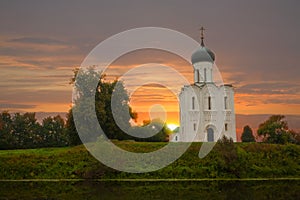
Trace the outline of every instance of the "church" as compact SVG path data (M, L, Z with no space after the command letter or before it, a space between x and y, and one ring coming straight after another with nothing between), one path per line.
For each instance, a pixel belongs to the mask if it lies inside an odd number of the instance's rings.
M214 79L215 53L204 45L204 35L203 33L204 29L202 26L201 31L201 44L196 51L192 54L191 59L194 71L194 83L192 84L183 86L179 95L180 119L180 128L178 133L174 133L171 139L174 142L215 142L224 135L229 138L232 138L235 143L236 141L236 130L234 104L234 91L233 86L229 84L217 85Z

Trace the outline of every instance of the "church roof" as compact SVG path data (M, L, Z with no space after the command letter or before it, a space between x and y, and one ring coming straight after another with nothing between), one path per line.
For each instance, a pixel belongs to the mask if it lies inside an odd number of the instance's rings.
M205 47L204 42L204 30L205 30L202 26L201 28L201 44L199 48L193 53L191 58L192 64L199 62L214 62L215 60L215 54L209 49Z
M204 46L201 46L193 53L191 58L192 64L199 62L207 61L208 62L214 62L215 60L215 54L209 49Z

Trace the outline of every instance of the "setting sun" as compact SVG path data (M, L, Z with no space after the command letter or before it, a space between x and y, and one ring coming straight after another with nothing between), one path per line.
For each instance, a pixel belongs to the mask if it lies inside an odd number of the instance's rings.
M176 128L180 126L177 124L167 124L167 127L172 131L176 129Z

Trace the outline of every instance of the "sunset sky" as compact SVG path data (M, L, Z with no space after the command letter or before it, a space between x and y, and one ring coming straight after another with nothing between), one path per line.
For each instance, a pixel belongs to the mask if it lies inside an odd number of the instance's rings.
M82 61L92 49L102 41L115 34L129 29L148 26L169 28L183 33L199 41L199 29L202 25L207 29L205 33L205 44L216 53L216 62L225 83L233 84L235 88L235 108L238 115L238 131L245 123L254 124L253 116L258 115L266 116L273 114L293 115L292 125L296 128L300 128L295 119L299 120L300 110L300 68L299 64L300 48L299 42L300 28L300 2L296 0L289 0L241 1L237 0L223 1L212 0L208 1L191 0L183 1L175 0L153 1L130 0L118 1L62 1L35 1L31 0L23 1L0 1L0 110L8 110L12 112L67 112L70 108L72 93L72 87L68 84L74 68L81 65ZM180 57L169 53L156 50L141 50L124 55L115 61L110 67L106 73L112 77L119 76L132 68L147 63L158 63L172 67L180 72L192 83L193 67ZM141 119L153 104L161 104L169 114L168 123L178 123L177 115L178 105L176 96L166 89L156 84L148 84L131 94L131 103L135 111L140 112ZM166 80L170 77L166 74L152 74ZM149 69L144 73L155 73ZM249 116L249 121L245 121L245 116Z

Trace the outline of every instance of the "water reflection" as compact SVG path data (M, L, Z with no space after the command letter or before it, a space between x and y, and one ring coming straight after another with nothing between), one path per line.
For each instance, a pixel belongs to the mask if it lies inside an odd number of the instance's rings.
M129 182L119 181L108 182L94 181L81 181L31 182L0 182L0 199L147 199L168 199L172 200L177 199L300 199L300 180L245 181L213 181L158 181L154 182L148 181Z

